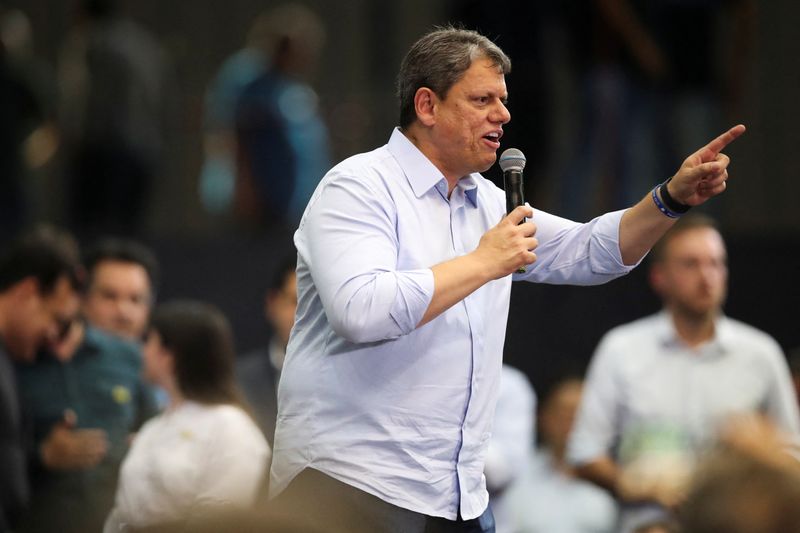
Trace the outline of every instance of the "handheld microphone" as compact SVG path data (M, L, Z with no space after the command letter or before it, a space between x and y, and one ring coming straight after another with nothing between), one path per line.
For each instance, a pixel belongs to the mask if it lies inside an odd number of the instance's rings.
M507 213L509 213L519 206L525 204L523 185L523 170L526 163L526 159L524 155L520 150L513 148L509 148L502 153L499 159L499 165L503 172L504 187L506 196L506 201Z
M503 172L503 176L507 213L509 213L517 207L525 204L523 182L523 170L526 163L526 159L524 155L520 150L513 148L509 148L502 153L499 159L499 165ZM526 267L522 266L516 272L521 273L526 272ZM520 224L524 223L526 219L523 219Z

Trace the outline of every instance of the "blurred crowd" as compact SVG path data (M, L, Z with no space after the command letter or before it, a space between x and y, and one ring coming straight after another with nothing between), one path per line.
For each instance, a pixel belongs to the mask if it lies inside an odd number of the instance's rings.
M160 302L160 259L142 240L154 184L162 175L167 144L167 111L174 74L159 40L108 0L83 0L55 67L33 54L32 29L24 10L0 9L0 402L0 532L235 531L312 531L266 500L277 413L277 389L297 304L294 255L276 263L260 308L270 340L257 350L237 355L232 324L220 309L195 297ZM573 368L537 392L523 372L505 364L485 474L499 533L606 532L800 532L800 414L800 349L786 356L771 336L723 315L728 276L725 242L712 220L698 216L684 221L652 253L649 281L664 306L659 314L610 330L598 346L587 372ZM600 0L548 8L525 8L524 16L497 18L512 2L457 2L451 16L494 36L507 23L522 40L500 43L514 56L530 58L515 64L514 93L543 94L553 91L544 81L567 75L541 35L563 44L573 106L571 141L553 148L543 130L556 121L538 97L515 108L544 173L560 175L550 201L565 215L583 220L600 211L629 205L691 147L710 137L742 97L736 82L752 31L754 1L656 2ZM229 216L250 227L296 226L317 183L333 162L322 105L309 80L327 40L324 21L310 8L293 3L269 9L254 20L240 49L231 53L208 82L203 119L203 162L197 178L197 197L209 214ZM735 31L732 59L718 60L710 36L695 27L722 28L713 22L725 14ZM58 225L36 225L53 206L59 204ZM61 181L42 180L58 158ZM543 33L525 31L532 20ZM550 100L570 107L564 95Z
M139 229L149 193L163 154L163 92L167 82L164 58L160 46L150 33L117 12L114 3L100 0L78 3L72 27L63 44L57 65L49 65L33 54L33 31L27 18L21 10L4 10L2 14L3 36L0 55L4 113L2 146L4 170L2 179L5 228L17 229L41 217L46 210L45 199L58 202L65 222L80 235L97 234L100 230L131 234ZM54 195L37 171L51 171L54 157L59 159L61 176Z
M216 306L191 298L158 302L160 264L150 247L127 237L100 237L80 249L73 235L49 225L21 232L0 255L0 472L2 476L0 530L17 532L88 531L317 531L289 516L292 502L267 500L270 461L277 414L277 388L297 305L295 260L289 256L272 272L261 310L271 338L263 348L236 356L231 323ZM650 263L650 283L665 305L660 313L611 330L597 348L587 373L572 369L545 389L535 392L526 374L505 364L485 472L498 532L791 532L800 530L800 421L796 388L798 351L786 358L769 335L723 315L727 276L725 244L711 219L697 215L681 221L659 244Z
M322 100L316 88L331 29L316 11L300 4L272 5L246 23L236 48L202 80L204 100L194 107L174 47L130 15L126 0L75 0L62 10L70 16L56 56L46 60L41 55L42 28L34 28L24 9L0 8L0 87L4 120L0 125L2 224L13 229L41 219L65 224L79 236L96 236L101 230L133 235L152 228L153 210L165 203L170 225L177 225L176 210L199 208L204 219L225 227L263 227L278 224L295 225L318 180L341 153L325 122L335 115L347 128L368 126L351 115L378 112L361 108L344 112L333 94ZM646 192L651 176L668 175L672 163L741 113L745 91L743 74L751 63L757 12L753 0L654 3L630 0L574 1L543 5L507 0L497 3L441 0L434 23L455 21L493 35L515 62L508 86L514 94L513 125L505 135L509 145L521 146L528 155L528 194L530 202L576 220L587 220L598 213L627 206ZM365 141L375 136L362 131L345 133ZM389 52L376 53L376 62L393 58ZM153 196L167 193L177 196L167 201ZM689 31L692 26L703 26L704 32Z
M169 174L172 124L177 110L175 65L154 33L129 16L120 0L77 0L72 6L70 26L54 65L35 55L33 27L24 10L0 7L0 103L4 120L0 126L0 220L6 237L36 220L63 223L79 237L91 238L106 233L135 236L145 232L158 182ZM331 164L327 127L322 121L317 93L307 81L313 73L326 36L320 16L303 5L289 4L266 9L253 21L241 49L231 54L208 82L203 111L203 161L197 177L196 195L209 215L228 215L245 226L295 225L319 179ZM192 203L192 198L181 198L182 203Z

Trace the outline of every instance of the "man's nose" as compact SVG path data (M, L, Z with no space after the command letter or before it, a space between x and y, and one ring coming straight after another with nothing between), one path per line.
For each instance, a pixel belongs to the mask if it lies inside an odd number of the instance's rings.
M117 311L121 313L126 314L132 306L132 302L131 302L126 298L117 298L115 301L115 307Z
M700 268L700 274L702 278L706 283L710 283L717 279L720 275L720 269L715 265L702 265Z
M505 124L509 122L511 118L510 112L506 106L503 102L498 101L497 105L495 108L494 113L492 119L496 122L503 124Z

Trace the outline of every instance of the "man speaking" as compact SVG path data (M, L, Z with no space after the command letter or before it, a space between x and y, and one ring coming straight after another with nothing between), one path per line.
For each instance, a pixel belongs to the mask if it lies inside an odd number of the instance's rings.
M281 379L271 487L279 501L313 520L320 530L385 532L494 531L483 472L498 387L512 279L561 284L600 284L624 274L633 268L682 212L724 191L729 159L719 151L745 130L738 125L689 157L669 182L658 186L635 206L580 224L520 205L506 215L504 192L478 174L494 164L505 124L510 120L504 76L511 69L508 57L486 37L472 31L444 27L427 34L412 46L401 66L396 89L400 100L400 124L384 147L349 158L330 170L315 190L296 233L298 308Z

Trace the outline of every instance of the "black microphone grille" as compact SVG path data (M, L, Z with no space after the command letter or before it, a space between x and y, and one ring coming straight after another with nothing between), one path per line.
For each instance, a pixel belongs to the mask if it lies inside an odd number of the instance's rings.
M507 148L501 155L499 159L499 165L503 172L510 170L515 170L521 172L524 168L526 163L526 159L523 153L519 150L515 148Z

